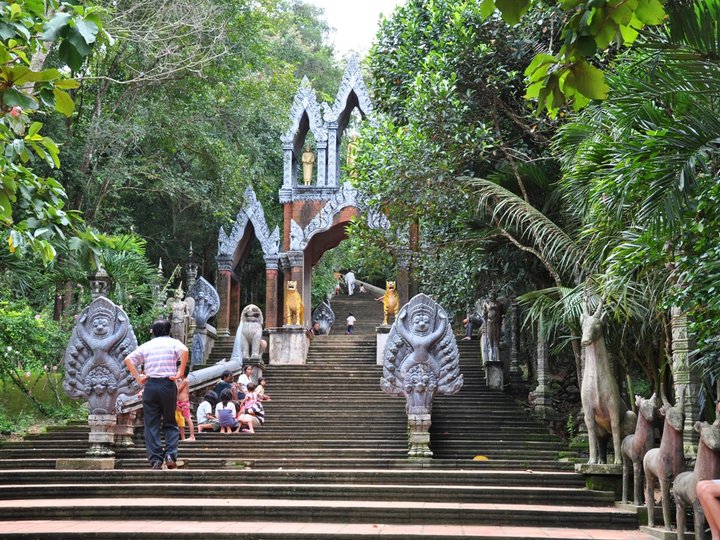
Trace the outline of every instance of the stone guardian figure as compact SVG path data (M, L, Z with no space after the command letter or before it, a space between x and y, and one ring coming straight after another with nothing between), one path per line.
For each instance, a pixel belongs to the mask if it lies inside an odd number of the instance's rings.
M409 431L409 456L414 457L431 457L432 453L429 447L429 430L431 423L432 402L435 395L453 395L461 389L464 380L459 368L459 354L446 312L428 296L420 293L401 309L390 330L384 353L381 386L386 393L405 397Z
M231 360L245 360L250 359L259 361L263 351L262 340L263 315L259 307L253 304L250 304L242 310L240 320L236 334L232 353Z
M91 429L89 439L91 446L87 453L94 456L113 455L114 451L110 447L114 442L113 428L117 420L115 410L117 398L121 394L135 395L141 390L139 386L124 366L123 360L126 355L137 347L137 341L127 316L121 308L103 296L99 296L86 308L82 311L72 332L71 337L63 358L65 377L63 387L67 395L74 399L86 399L90 413L88 419Z
M185 344L187 337L187 333L194 308L194 299L191 297L184 298L182 283L175 291L174 297L168 300L167 304L171 311L171 336Z

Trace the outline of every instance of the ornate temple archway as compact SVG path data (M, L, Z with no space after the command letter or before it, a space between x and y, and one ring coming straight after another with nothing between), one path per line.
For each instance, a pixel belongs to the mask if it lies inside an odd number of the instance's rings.
M260 204L251 188L246 192L247 204L240 212L230 234L220 231L217 262L219 271L218 290L222 303L217 319L218 335L228 335L235 327L234 323L241 306L235 305L239 299L239 285L235 271L243 261L253 234L260 240L266 264L266 327L282 326L281 289L278 271L283 271L283 284L289 280L297 281L305 306L305 326L309 325L311 313L311 284L312 268L325 252L335 247L346 238L345 227L351 220L365 216L372 228L387 228L389 223L383 214L370 209L363 195L342 177L340 149L354 110L364 119L372 112L372 105L360 71L357 56L349 60L333 105L319 104L315 92L307 78L303 79L291 107L289 130L281 137L283 148L283 182L279 192L279 201L283 206L282 247L278 229L270 233ZM303 153L311 134L314 141L312 178L302 177Z

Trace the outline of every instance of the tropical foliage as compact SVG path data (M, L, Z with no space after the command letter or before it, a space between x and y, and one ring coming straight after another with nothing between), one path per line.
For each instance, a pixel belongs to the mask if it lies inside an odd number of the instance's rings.
M697 352L706 364L715 365L716 332L717 212L711 211L717 192L717 89L719 6L715 0L680 3L563 2L556 10L521 2L497 2L505 20L517 25L508 29L491 13L493 4L409 1L381 30L370 63L384 117L364 134L357 181L402 225L390 238L407 238L408 222L420 221L422 253L424 284L457 310L457 302L433 275L456 276L454 290L482 278L476 269L493 268L480 290L515 279L512 294L524 293L527 323L544 324L543 334L573 344L579 366L578 325L583 306L601 301L611 315L606 335L619 363L631 372L642 372L656 389L666 380L671 306L680 306L690 314L701 346ZM536 98L550 116L530 117L520 98ZM624 51L604 51L612 41L634 46ZM532 60L510 53L524 50L543 53ZM572 101L577 114L565 107ZM523 256L513 261L512 251Z

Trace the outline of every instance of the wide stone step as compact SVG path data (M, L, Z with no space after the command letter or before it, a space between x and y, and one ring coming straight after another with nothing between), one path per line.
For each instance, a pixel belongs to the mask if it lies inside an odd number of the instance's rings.
M326 470L355 468L362 471L367 468L380 469L416 469L419 465L405 458L363 457L354 456L341 458L322 456L305 457L301 456L258 457L254 455L247 458L194 457L190 459L180 457L184 468L193 469L227 469L234 470L238 468L268 469L272 470L281 468L302 469L322 469ZM423 468L431 470L464 470L475 469L509 471L513 470L526 471L573 471L573 464L542 459L493 459L485 461L437 457L427 464L422 464ZM11 459L0 458L0 469L4 470L24 467L36 469L47 469L56 467L56 458L40 457L31 459L22 457ZM147 470L148 463L144 457L117 459L116 464L117 469L136 469ZM80 455L72 457L84 457Z
M290 497L313 500L320 499L338 501L364 500L383 501L423 501L431 498L435 503L479 503L565 505L569 504L607 507L613 505L614 493L572 488L515 486L450 486L407 484L320 484L298 483L233 482L205 483L195 481L182 483L136 482L124 482L120 484L98 483L89 483L84 479L64 483L49 483L45 485L5 484L0 492L0 500L25 499L61 498L70 491L73 498L161 497L169 493L174 497L201 498L243 498L250 494L255 498L280 499Z
M314 469L287 469L265 470L252 469L232 470L218 470L210 469L198 470L179 468L170 475L162 475L145 468L141 470L90 470L82 472L82 482L115 484L130 483L212 483L223 484L227 482L277 482L343 484L361 484L383 485L403 483L427 486L466 486L473 487L498 485L519 487L532 484L536 487L584 488L583 478L573 472L561 471L535 471L489 470L478 467L461 470L444 470L438 475L437 469L443 468L434 460L425 462L425 468L401 469L334 469L330 470ZM18 469L4 471L2 484L17 484L23 482L28 484L43 485L75 482L79 480L77 471L49 469L43 470Z
M344 540L355 540L360 537L382 535L385 540L404 540L415 538L426 540L461 540L470 537L485 540L588 540L644 540L653 538L635 530L607 530L583 528L572 528L469 525L420 525L369 523L286 522L282 523L255 520L251 521L194 521L180 520L164 521L156 519L111 521L89 520L80 521L69 519L57 522L45 520L3 522L4 538L49 538L88 539L88 531L92 531L92 538L110 540L124 540L128 538L141 537L147 540L165 540L169 538L178 538L186 540L205 540L210 537L215 538L253 540L316 540L321 539Z
M152 519L161 514L165 520L182 519L190 515L199 520L215 521L221 508L223 515L250 516L257 520L287 521L360 522L453 525L495 525L575 527L618 529L638 528L637 515L633 512L612 507L602 507L477 503L460 503L395 500L388 506L387 501L361 500L346 501L319 499L213 498L176 498L114 497L107 499L29 499L0 501L0 520L30 520L38 518L60 520L72 518L121 520L131 515L135 519Z

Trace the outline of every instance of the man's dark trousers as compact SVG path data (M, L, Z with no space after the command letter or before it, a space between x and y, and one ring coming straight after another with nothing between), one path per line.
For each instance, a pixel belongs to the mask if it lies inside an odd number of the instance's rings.
M145 384L143 394L143 400L145 439L148 459L149 463L162 463L166 458L177 459L177 454L179 438L179 429L176 422L175 415L177 396L177 387L174 381L166 378L149 378ZM166 446L164 452L161 437L161 430L163 431Z

